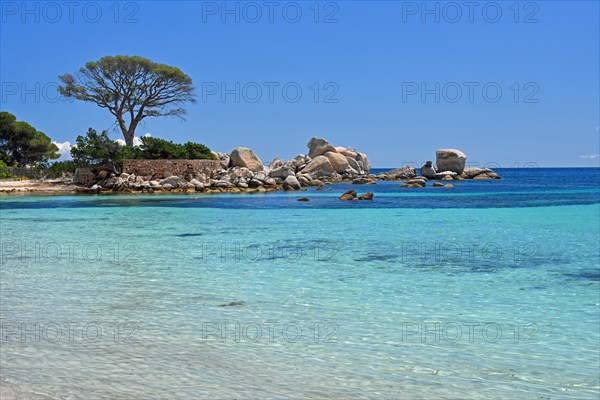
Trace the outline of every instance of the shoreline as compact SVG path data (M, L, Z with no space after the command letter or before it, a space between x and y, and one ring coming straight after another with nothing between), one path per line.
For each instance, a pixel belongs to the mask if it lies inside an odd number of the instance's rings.
M5 181L0 181L0 196L49 195L62 195L75 193L76 187L75 185L63 180L7 180Z
M430 186L436 187L455 188L449 181L492 179L501 179L500 175L488 168L470 167L465 168L466 156L462 151L455 149L436 150L436 166L429 160L418 170L413 166L404 166L375 174L371 174L371 165L367 155L350 148L332 146L327 140L314 137L307 144L308 154L300 154L288 161L276 158L266 165L250 148L237 147L229 153L213 152L215 160L125 159L123 163L123 171L119 172L109 165L98 165L77 168L72 176L64 175L59 179L50 180L46 179L26 181L0 181L0 196L37 196L64 195L141 194L196 193L210 194L231 193L267 193L281 191L305 191L310 187L316 187L317 191L323 190L325 186L334 183L344 183L362 185L375 184L379 181L402 181L400 187L414 189ZM356 191L348 190L339 200L356 200Z

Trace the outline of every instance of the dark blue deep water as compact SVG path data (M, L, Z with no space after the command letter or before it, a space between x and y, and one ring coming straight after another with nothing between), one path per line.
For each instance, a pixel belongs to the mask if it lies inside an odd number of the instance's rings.
M450 181L456 187L452 189L433 187L418 189L399 188L401 182L378 181L376 185L355 185L346 183L330 185L320 192L311 187L305 192L295 192L289 193L204 195L198 194L177 195L129 196L118 195L85 197L79 196L47 198L43 201L30 201L14 198L5 198L0 203L0 207L4 208L109 207L130 205L138 207L151 206L179 207L226 208L242 209L319 208L332 209L345 208L499 208L534 207L558 205L580 205L600 203L600 168L499 168L495 170L504 178L500 180L478 180ZM348 189L354 189L360 194L366 192L374 192L375 200L371 202L338 202L339 195ZM295 201L300 197L309 197L312 201L303 203ZM372 169L372 173L377 174L386 169Z

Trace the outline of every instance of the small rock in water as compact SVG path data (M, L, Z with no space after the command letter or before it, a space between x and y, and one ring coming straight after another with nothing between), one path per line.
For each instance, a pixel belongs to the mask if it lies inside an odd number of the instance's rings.
M416 184L422 186L420 187L424 187L426 186L427 178L421 177L415 177L417 178L413 178L406 181L406 184L411 185Z
M220 306L218 307L224 307L241 306L246 304L246 303L242 301L234 301L232 302L218 305Z
M310 199L306 197L301 197L303 198L299 198L296 200L302 202L306 202L310 201Z
M454 188L454 185L450 184L446 184L442 187L447 188Z
M441 187L445 185L440 182L433 182L431 185L431 186L436 187Z
M356 200L357 195L355 190L349 190L347 191L338 198L341 200Z
M373 200L374 194L371 192L370 192L360 195L358 199L361 200Z

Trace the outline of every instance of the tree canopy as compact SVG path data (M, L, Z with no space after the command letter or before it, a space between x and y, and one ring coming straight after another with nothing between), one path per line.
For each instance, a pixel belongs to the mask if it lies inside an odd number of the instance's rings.
M52 143L50 138L42 132L38 131L28 123L23 121L17 121L13 114L6 112L0 112L0 159L9 165L23 166L40 164L61 157L58 153L58 147Z
M143 159L216 159L207 146L198 143L190 142L183 144L179 144L159 138L145 136L141 138L141 145L134 149L132 158Z
M104 57L97 61L89 62L75 74L66 74L59 77L63 84L59 88L60 93L67 98L71 98L94 103L102 108L106 108L115 118L128 146L132 146L136 128L143 119L149 117L170 116L183 117L185 110L182 106L187 102L195 103L194 89L191 78L175 67L157 63L142 57L117 55Z

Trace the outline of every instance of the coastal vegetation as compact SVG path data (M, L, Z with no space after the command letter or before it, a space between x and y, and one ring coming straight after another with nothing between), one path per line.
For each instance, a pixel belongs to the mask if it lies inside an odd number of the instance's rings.
M149 160L158 159L202 159L217 160L208 147L202 144L191 142L179 144L162 139L149 136L145 136L140 139L141 145L133 147L123 146L109 138L107 131L98 132L90 127L85 136L79 135L76 140L76 144L71 150L71 155L75 164L80 167L98 165L104 165L115 171L121 171L124 159L145 159Z
M462 151L455 149L441 149L436 152L436 169L429 160L421 169L421 176L414 166L406 166L375 175L371 173L370 161L366 154L350 148L333 146L325 139L313 137L307 144L308 153L299 155L287 161L276 158L266 165L250 148L238 147L227 153L214 152L215 160L167 159L169 155L157 150L168 144L168 148L174 145L164 141L155 142L161 146L135 147L140 154L147 152L149 156L124 162L122 173L115 173L104 165L98 164L78 171L74 177L75 193L181 193L192 192L215 193L262 193L283 190L291 192L307 190L311 186L320 191L328 184L344 182L360 185L371 185L381 181L402 181L399 187L420 189L426 187L454 188L453 183L432 182L422 174L432 168L431 181L459 181L473 179L500 179L499 175L487 168L465 168L466 156ZM373 191L359 195L353 189L341 195L340 200L373 200ZM153 138L144 138L146 142L152 142Z
M17 121L14 115L4 111L0 113L0 159L3 163L5 167L12 167L37 166L59 158L58 147L52 143L50 138L42 132L37 130L27 122L21 121Z
M157 160L161 159L178 160L184 159L191 160L197 160L201 159L212 160L217 159L208 147L200 143L188 142L181 144L149 136L142 137L138 146L124 146L120 143L110 138L107 131L98 132L90 127L85 135L79 135L76 139L76 144L69 150L73 160L53 161L59 158L58 148L47 135L37 130L25 121L17 121L13 114L6 112L0 112L0 179L15 178L58 178L76 173L76 168L102 165L115 172L121 172L124 159Z
M176 67L157 63L143 57L118 55L116 56L106 56L97 61L90 61L75 74L66 74L59 77L63 84L59 88L59 92L66 98L90 102L108 110L116 120L117 124L123 135L127 146L133 147L135 132L140 123L147 117L169 117L173 116L182 118L185 113L184 103L195 103L194 89L191 78Z

